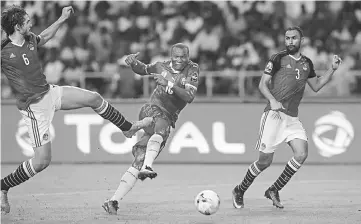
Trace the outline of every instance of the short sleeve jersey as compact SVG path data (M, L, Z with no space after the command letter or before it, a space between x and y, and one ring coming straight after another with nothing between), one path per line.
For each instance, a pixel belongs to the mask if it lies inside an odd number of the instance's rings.
M40 60L39 61L37 46L41 38L32 33L26 37L22 46L13 44L10 39L3 40L1 46L1 71L6 76L9 81L9 83L13 89L17 100L17 105L19 109L23 110L27 108L29 104L37 100L49 90L49 85L46 80L46 77L43 72Z
M174 70L171 65L171 61L166 61L164 62L157 62L146 66L146 72L149 74L155 73L157 74L161 74L169 81L173 81L174 85L179 87L184 88L188 85L189 86L196 89L198 88L199 74L199 65L191 61L187 64L183 70L179 72ZM158 85L152 94L150 101L155 104L166 110L170 115L176 119L181 110L188 104L175 94L172 90L167 88L163 86Z
M282 51L278 53L273 55L268 62L264 71L264 73L272 76L271 83L269 89L271 93L277 101L281 102L285 109L283 112L289 115L294 117L298 116L298 108L301 100L302 100L306 84L308 79L316 76L313 64L311 60L307 57L303 55L297 59L287 53L287 51ZM264 110L267 111L271 109L269 102Z

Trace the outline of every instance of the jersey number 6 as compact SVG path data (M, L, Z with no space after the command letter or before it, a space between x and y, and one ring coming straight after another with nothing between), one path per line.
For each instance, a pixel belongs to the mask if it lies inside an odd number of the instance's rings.
M300 71L297 67L295 70L297 71L296 79L299 80L300 78Z
M26 54L22 54L22 57L24 61L25 65L29 65L29 62L30 64L28 57L27 59Z

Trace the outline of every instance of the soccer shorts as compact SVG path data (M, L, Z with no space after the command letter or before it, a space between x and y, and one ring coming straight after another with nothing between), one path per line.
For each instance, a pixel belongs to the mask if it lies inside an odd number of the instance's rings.
M28 129L29 136L33 147L39 147L47 143L51 140L50 131L49 131L55 111L59 110L61 107L61 100L63 91L62 87L54 85L50 85L49 91L44 95L42 99L35 103L30 104L28 108L24 110L20 110L20 111Z
M282 112L273 111L272 109L268 111L264 112L261 118L259 134L259 138L256 145L256 149L262 152L267 153L273 153L281 143L290 141L294 139L300 139L308 141L305 129L303 127L301 122L298 117L293 117L286 114Z

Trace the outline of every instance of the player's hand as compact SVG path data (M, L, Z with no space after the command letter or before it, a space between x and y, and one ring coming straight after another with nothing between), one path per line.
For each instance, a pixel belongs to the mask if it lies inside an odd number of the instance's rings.
M129 65L131 65L137 61L136 57L137 58L139 54L139 52L136 52L138 53L128 55L125 60L125 62Z
M280 110L285 109L282 104L283 103L281 103L276 100L271 100L270 102L271 110L278 111L282 111Z
M333 58L332 64L332 68L333 70L337 70L339 66L342 62L342 60L338 55L334 55Z
M152 76L155 80L157 84L163 86L167 86L168 84L168 80L160 74L151 73L153 74L151 74Z
M66 6L68 7L64 7L62 10L62 14L61 17L65 19L65 20L69 18L72 13L74 13L74 10L72 6Z

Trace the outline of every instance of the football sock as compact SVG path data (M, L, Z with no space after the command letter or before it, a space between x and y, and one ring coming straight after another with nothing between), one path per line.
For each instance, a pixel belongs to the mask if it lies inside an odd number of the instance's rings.
M250 165L247 171L246 175L243 180L241 184L237 185L236 189L243 194L245 193L245 192L253 182L256 177L262 172L257 166L256 163L258 161L256 161Z
M26 181L32 177L37 173L33 167L31 159L30 159L26 161L25 161L13 172L1 180L1 190L3 190L7 191L11 188L21 184L22 183Z
M120 182L118 187L115 193L111 199L111 200L115 200L119 201L124 198L124 197L134 186L137 181L139 172L140 171L133 167L130 167L123 175Z
M132 123L131 123L125 119L125 117L116 109L106 101L103 99L102 105L97 108L93 110L105 119L108 120L118 127L120 129L123 131L128 131L131 129L132 125Z
M160 150L161 145L163 141L163 137L158 134L153 134L150 138L148 142L147 147L146 153L143 165L143 168L147 166L152 167L152 165Z
M285 168L282 173L276 181L271 187L276 189L279 191L284 187L295 173L301 168L301 164L296 161L294 157L287 163L287 164Z

